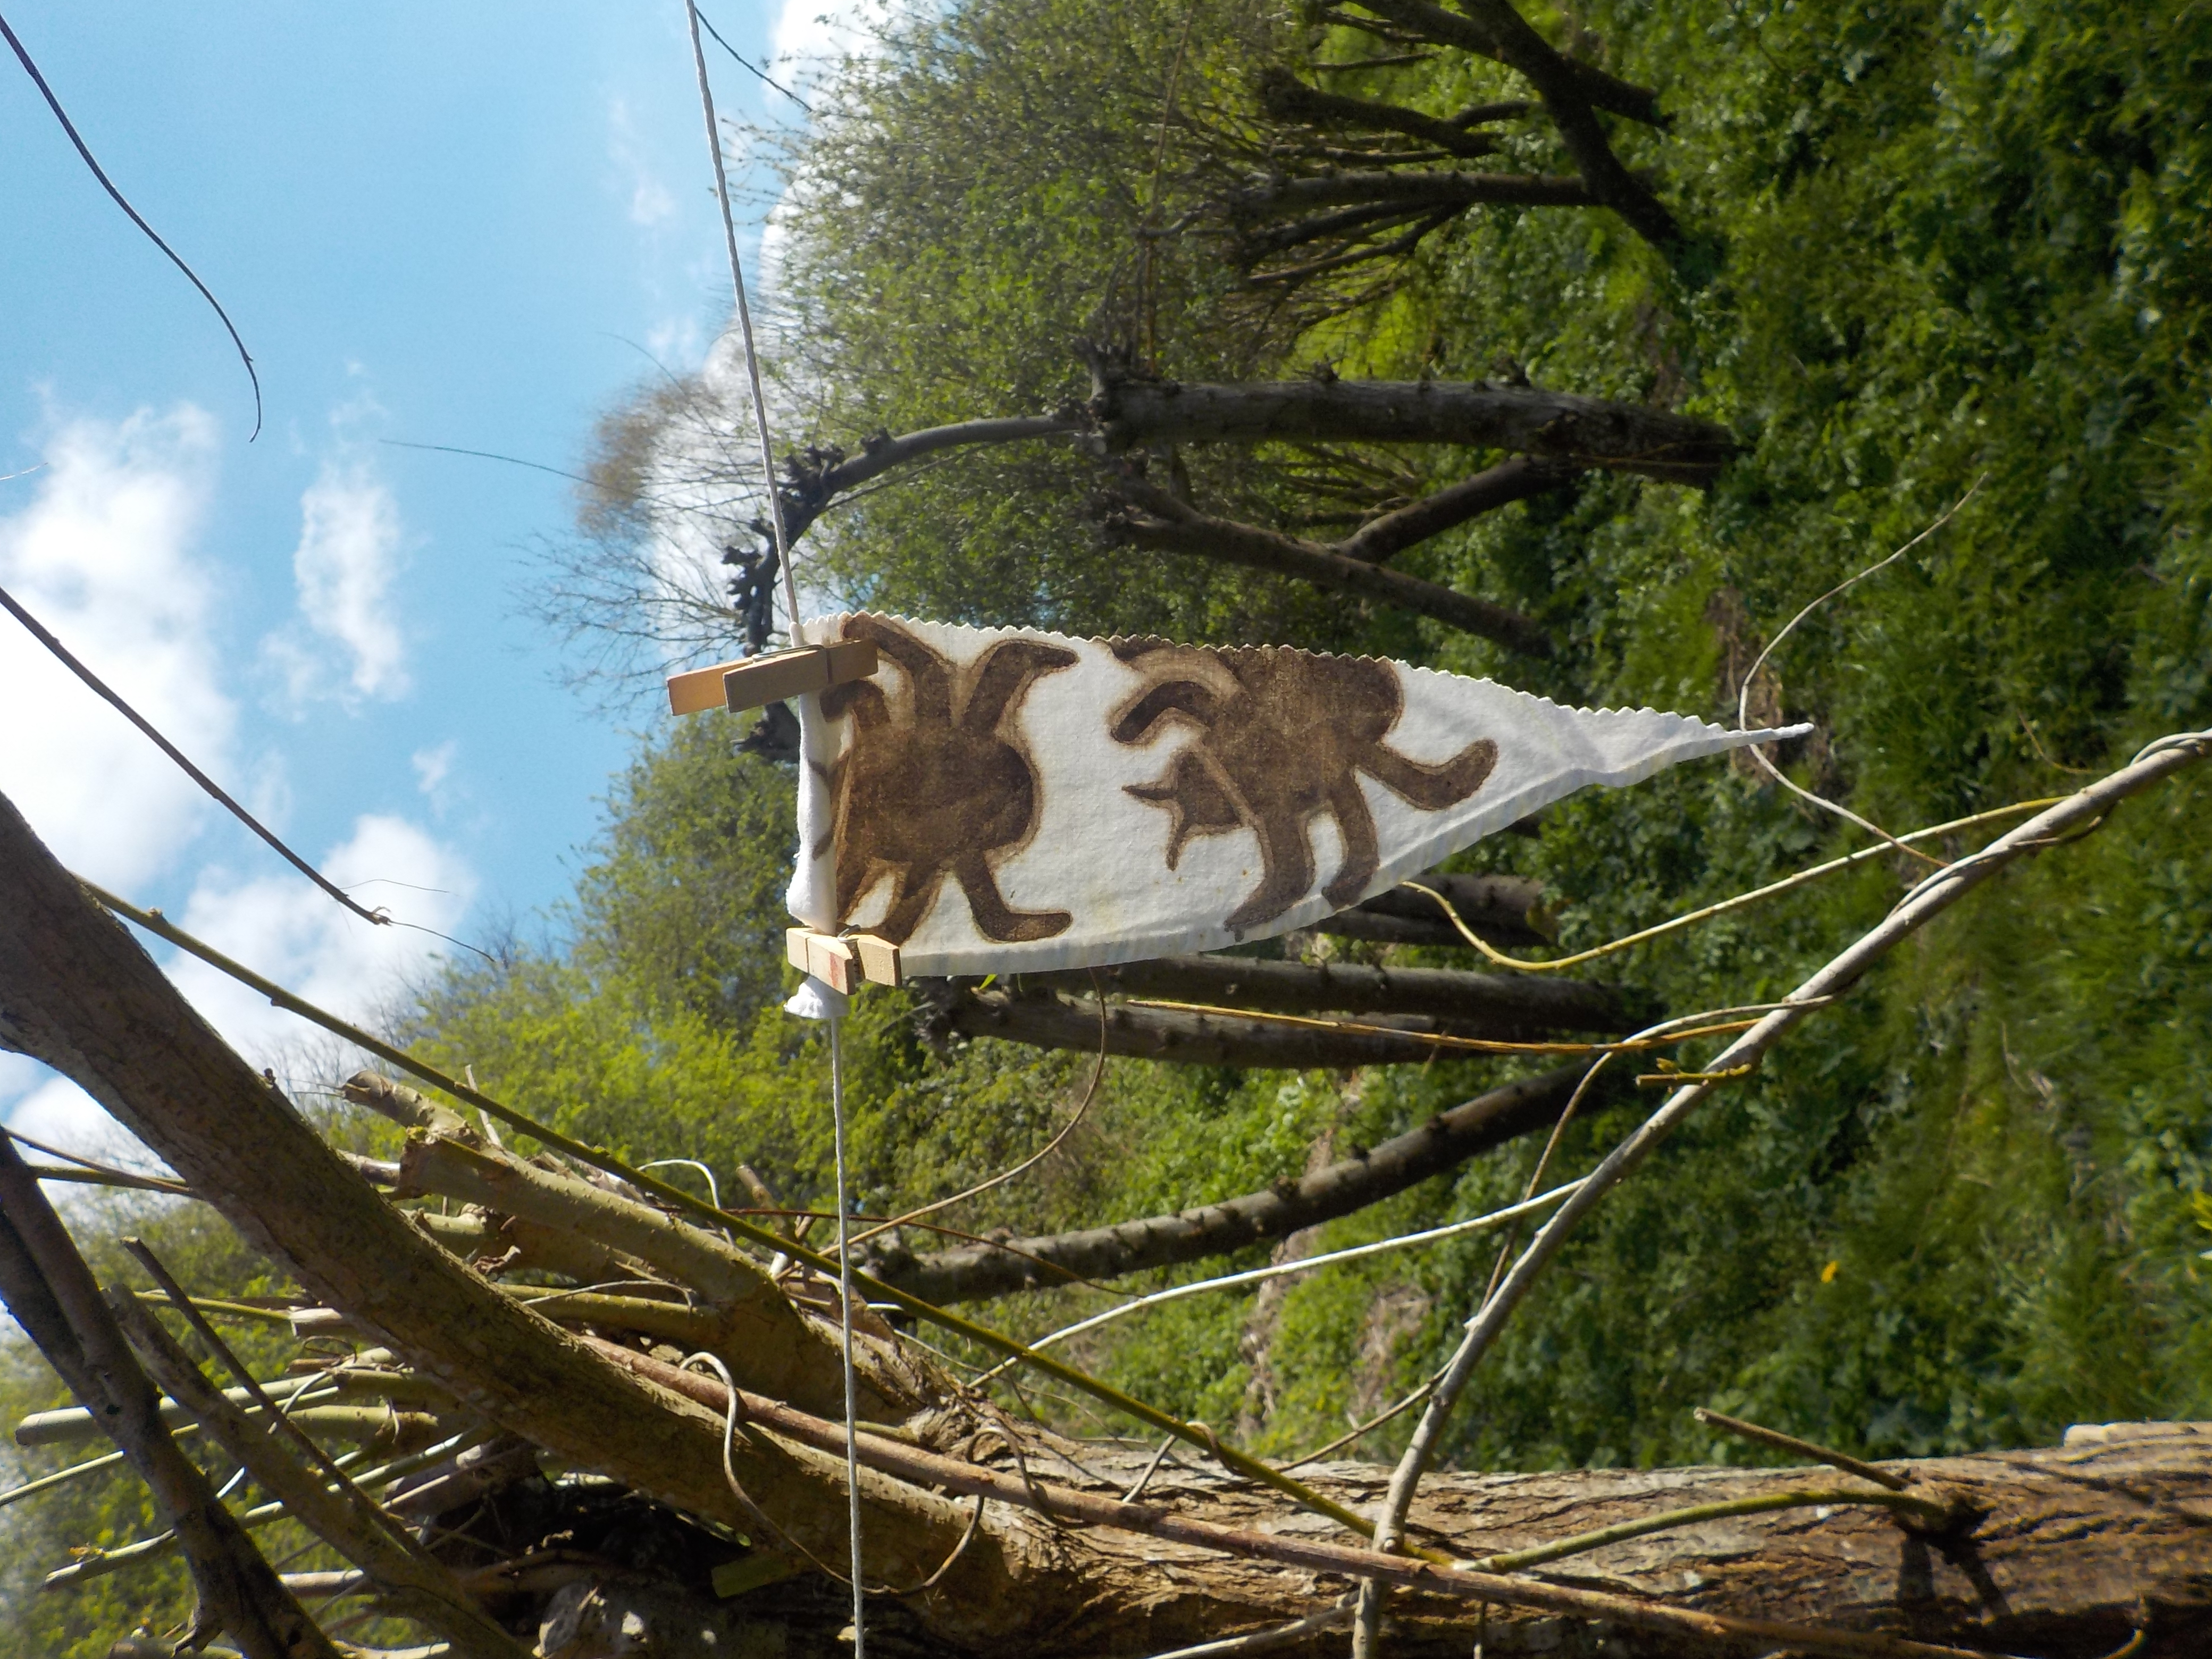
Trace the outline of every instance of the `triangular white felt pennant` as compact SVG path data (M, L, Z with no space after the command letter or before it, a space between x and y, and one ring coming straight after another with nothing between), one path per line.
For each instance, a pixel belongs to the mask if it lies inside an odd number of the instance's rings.
M815 931L872 933L900 945L905 975L967 975L1103 965L1263 939L1304 926L1385 889L1587 784L1632 784L1678 761L1804 733L1808 726L1740 732L1658 710L1573 709L1497 684L1386 661L1267 647L1200 648L1147 639L1098 640L848 614L809 623L808 640L869 639L881 654L877 674L801 700L800 860L788 899L793 915Z

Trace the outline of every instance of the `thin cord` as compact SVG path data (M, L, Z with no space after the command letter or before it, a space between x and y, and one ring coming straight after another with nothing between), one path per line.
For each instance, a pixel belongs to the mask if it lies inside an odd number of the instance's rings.
M1748 729L1748 705L1757 675L1771 656L1808 617L1831 599L1893 564L1941 529L1976 495L1989 475L1984 471L1951 507L1893 552L1824 592L1802 608L1759 653L1741 682L1739 700L1739 729ZM1786 790L1822 810L1844 818L1869 831L1897 850L1936 866L1939 872L1947 867L1945 861L1919 851L1868 819L1791 781L1767 756L1763 745L1752 744L1748 750L1755 763Z
M249 442L255 441L262 426L262 396L253 361L227 313L204 282L125 198L94 156L32 58L3 15L0 15L0 30L88 167L109 196L195 287L216 313L229 335L250 377L257 415Z
M791 567L753 331L735 233L720 137L701 37L701 21L696 3L686 0L690 40L733 285L769 502L770 524L785 594L792 644L803 644L798 598Z
M737 52L703 15L697 13L695 7L694 11L700 22L728 55L740 65L768 86L781 94L809 114L813 113L811 106L797 94L783 85Z
M841 1303L841 1328L854 1639L854 1659L865 1659L864 1612L860 1493L857 1457L857 1394L853 1349L853 1285L849 1243L847 1152L842 1070L841 1021L833 1016L828 1022L830 1030Z
M347 909L377 926L392 925L392 918L380 911L366 908L281 841L79 659L11 595L0 587L0 605L94 693L111 704L207 793L290 864Z

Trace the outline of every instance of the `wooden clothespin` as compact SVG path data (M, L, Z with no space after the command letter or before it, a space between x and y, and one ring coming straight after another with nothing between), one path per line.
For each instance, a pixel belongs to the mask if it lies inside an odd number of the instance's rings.
M720 707L736 713L873 676L878 665L878 648L873 641L853 640L817 646L807 646L673 675L665 681L672 714L682 715Z
M903 982L898 945L869 933L845 936L823 934L799 926L787 929L787 954L791 964L841 992L849 994L860 981L895 987Z

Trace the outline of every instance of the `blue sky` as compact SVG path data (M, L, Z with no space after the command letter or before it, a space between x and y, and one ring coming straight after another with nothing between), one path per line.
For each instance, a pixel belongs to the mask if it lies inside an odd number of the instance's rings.
M647 376L696 368L728 316L727 279L681 4L207 6L0 1L109 175L221 298L257 359L267 418L255 443L249 384L214 313L102 194L11 57L0 65L0 581L301 852L399 916L463 937L534 920L567 891L611 775L662 714L646 702L616 709L562 684L562 643L526 614L541 547L568 532L574 486L547 471L396 447L386 441L465 447L577 469L597 416ZM0 617L0 787L73 868L167 910L266 971L356 1016L374 1015L438 941L353 921L224 818L113 713L57 671L12 621ZM706 13L738 50L798 77L838 40L817 17L829 0L714 0ZM28 1063L0 1055L0 1112L27 1132L98 1142L111 1132L88 1101ZM273 1058L295 1036L271 1012L184 967L179 981L243 1046ZM790 120L798 112L708 43L724 113Z

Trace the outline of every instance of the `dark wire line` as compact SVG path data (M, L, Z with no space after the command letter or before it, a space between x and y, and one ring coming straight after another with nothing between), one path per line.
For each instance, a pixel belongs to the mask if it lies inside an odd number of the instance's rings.
M204 790L290 864L349 910L375 925L391 925L392 919L381 912L367 909L282 842L62 644L4 588L0 588L0 604L85 684L118 711Z
M387 446L490 459L545 472L589 486L593 482L587 477L552 466L495 453L449 446L415 442L382 438L377 441Z
M811 116L812 112L811 106L803 98L779 82L741 55L725 40L702 12L698 16L702 26L735 61L766 84L789 99Z
M198 276L148 222L118 189L90 151L43 75L3 15L0 15L0 30L89 170L112 198L149 239L177 266L212 307L228 331L250 377L257 415L249 443L256 440L262 426L262 396L253 361L226 311Z

